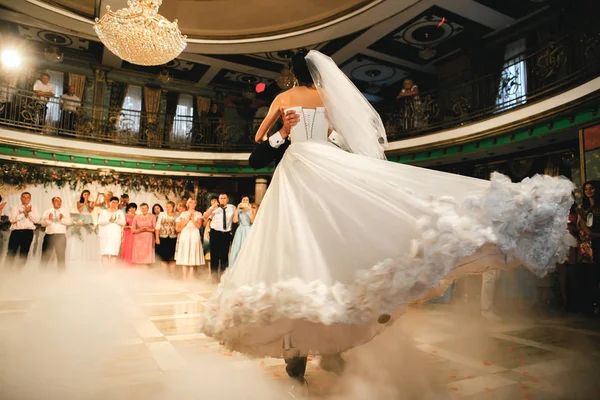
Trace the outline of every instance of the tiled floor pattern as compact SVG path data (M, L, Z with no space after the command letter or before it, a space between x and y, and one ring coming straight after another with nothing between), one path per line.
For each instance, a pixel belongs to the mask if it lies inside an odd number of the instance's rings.
M440 305L412 310L392 328L372 342L345 355L348 362L348 372L341 378L320 369L317 360L311 360L307 369L308 394L297 388L289 391L290 384L282 360L272 359L257 360L224 350L214 341L197 332L205 300L211 293L211 287L179 284L179 290L136 293L128 311L131 320L125 330L127 336L114 353L102 364L101 375L106 378L90 399L197 399L268 398L261 395L253 398L254 384L248 382L248 392L244 392L244 378L250 381L263 377L266 385L276 382L283 395L275 398L332 398L431 399L461 398L466 399L600 399L600 333L597 321L580 318L554 318L538 321L510 319L505 322L493 323L464 315L447 306ZM34 299L0 299L0 333L23 323L37 303ZM370 384L380 395L366 395ZM66 393L62 399L76 398ZM0 366L3 354L0 347Z

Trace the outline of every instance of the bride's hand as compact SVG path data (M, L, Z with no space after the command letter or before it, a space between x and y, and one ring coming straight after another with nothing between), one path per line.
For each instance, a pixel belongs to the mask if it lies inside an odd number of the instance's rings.
M298 114L293 110L288 110L283 117L283 127L280 132L283 139L287 138L290 134L293 127L299 123L300 118Z

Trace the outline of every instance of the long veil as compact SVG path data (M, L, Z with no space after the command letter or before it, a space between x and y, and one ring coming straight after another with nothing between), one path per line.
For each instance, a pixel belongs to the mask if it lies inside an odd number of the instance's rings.
M384 149L387 145L387 136L380 116L351 81L337 66L331 58L315 50L311 50L306 57L307 62L311 75L325 106L329 121L335 130L344 137L352 153L359 154L375 158L385 159Z

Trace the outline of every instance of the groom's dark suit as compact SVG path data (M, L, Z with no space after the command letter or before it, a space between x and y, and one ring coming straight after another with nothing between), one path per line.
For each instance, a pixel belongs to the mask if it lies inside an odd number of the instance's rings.
M277 148L272 147L268 139L260 144L254 149L250 155L249 159L249 163L251 167L255 169L259 169L263 168L267 166L272 162L274 162L276 167L281 160L285 152L290 145L290 141L286 140L282 145Z
M274 161L275 167L280 162L290 144L290 140L287 140L277 148L272 147L272 146L268 139L260 144L254 149L249 158L249 163L252 168L257 169L264 168ZM305 373L307 361L306 357L285 358L287 372L290 377L302 380Z
M258 145L251 153L249 159L249 163L252 168L257 169L264 168L274 161L275 167L281 161L287 149L291 143L289 139L287 139L276 148L272 146L271 142L267 140ZM285 358L287 374L291 377L303 381L306 368L307 361L306 357ZM342 149L347 151L348 147L344 140L334 132L329 137L329 141ZM340 356L335 354L335 360L341 360ZM342 369L338 365L338 370Z

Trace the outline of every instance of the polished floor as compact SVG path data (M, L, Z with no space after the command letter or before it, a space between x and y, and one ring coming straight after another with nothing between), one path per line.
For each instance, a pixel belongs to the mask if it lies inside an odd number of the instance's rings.
M319 369L318 359L310 359L307 374L308 388L295 387L286 375L284 363L276 359L250 359L240 354L229 352L197 331L205 301L215 287L203 281L183 282L156 271L107 270L99 268L60 274L32 269L0 275L0 399L148 400L161 399L284 399L297 398L348 399L596 399L600 398L600 325L597 319L558 316L541 318L507 317L501 322L486 321L454 306L432 305L412 309L391 328L368 344L344 355L348 363L345 373L340 377Z

